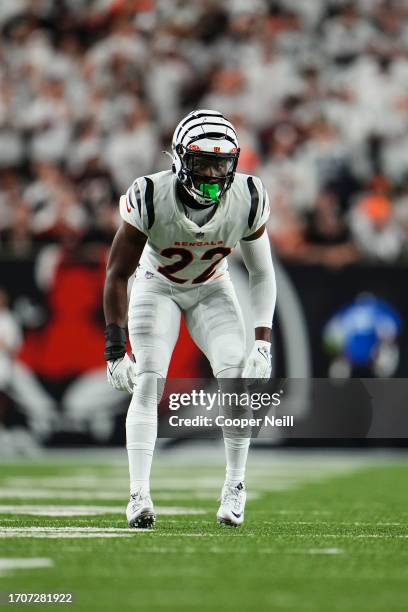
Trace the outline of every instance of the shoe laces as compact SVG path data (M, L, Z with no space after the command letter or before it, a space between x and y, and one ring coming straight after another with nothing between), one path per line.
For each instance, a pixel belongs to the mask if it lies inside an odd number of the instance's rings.
M130 495L130 500L135 504L140 504L143 500L148 499L146 500L150 501L150 497L149 493L146 492L141 489Z
M223 504L230 504L235 510L239 510L242 502L241 497L241 493L244 489L242 488L240 489L235 486L230 486L228 485L224 488L222 496L222 500L221 500Z

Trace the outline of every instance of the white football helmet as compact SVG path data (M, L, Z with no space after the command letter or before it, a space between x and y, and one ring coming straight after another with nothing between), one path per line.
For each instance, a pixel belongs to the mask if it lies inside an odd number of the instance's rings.
M195 110L186 116L177 126L174 132L172 144L173 170L181 183L187 191L200 205L207 206L217 203L230 187L233 181L240 151L236 132L234 127L221 113L211 110Z

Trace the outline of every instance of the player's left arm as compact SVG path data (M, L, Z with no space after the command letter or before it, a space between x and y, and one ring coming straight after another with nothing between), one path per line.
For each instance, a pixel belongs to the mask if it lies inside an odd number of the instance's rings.
M254 316L255 332L255 344L246 363L243 374L243 378L265 379L271 376L271 357L272 323L276 301L276 282L268 235L263 224L257 231L241 240L240 245L244 262L249 274L249 283L251 307Z

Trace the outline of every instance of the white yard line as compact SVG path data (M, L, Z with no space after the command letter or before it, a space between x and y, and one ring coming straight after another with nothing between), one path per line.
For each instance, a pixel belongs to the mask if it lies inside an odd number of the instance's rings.
M319 548L315 549L308 549L304 551L299 551L298 550L299 554L322 555L336 555L343 554L344 552L345 551L339 548L325 548L317 549Z
M85 533L96 532L121 533L134 533L139 530L132 528L96 527L75 527L71 526L61 527L52 527L46 526L42 527L35 526L31 527L12 527L0 528L0 532L30 533L45 532L81 532Z
M128 485L118 492L104 491L80 491L73 489L59 490L37 487L33 488L32 483L30 487L18 488L14 487L0 488L0 500L5 501L6 499L43 500L81 500L120 501L122 504L126 502L129 496ZM153 501L187 501L198 500L215 501L219 498L220 488L204 491L180 491L176 490L170 491L152 491ZM247 500L257 500L263 495L255 491L251 490L247 492Z
M154 537L168 538L174 537L179 538L183 537L192 538L217 538L222 537L227 533L223 529L218 533L167 533L149 529L113 528L81 527L28 527L24 528L8 527L4 527L0 529L0 538L19 537L25 537L29 538L36 537L119 537L136 536L141 533L148 533L154 535ZM399 539L408 539L408 534L353 534L298 534L296 537L300 539L308 538L313 539L319 538L319 540L326 538L335 539L382 539L386 540ZM331 548L325 548L323 549L311 549L308 551L294 551L303 554L337 554L328 552ZM243 532L239 533L232 532L234 537L255 537L253 534ZM271 549L260 548L258 552L262 552L265 554L275 554L277 550L270 548ZM327 551L311 553L310 550L317 551Z
M287 550L283 553L277 548L261 548L257 549L257 554L263 554L280 555L284 554L293 555L291 554L298 555L337 555L345 553L343 549L331 547L332 548L318 548L308 549L300 550L302 549L292 550Z
M259 494L264 492L289 490L302 485L306 482L316 482L338 475L346 474L380 462L378 457L361 455L304 454L282 455L270 452L263 454L263 461L259 461L258 453L251 458L248 470L248 479L249 490ZM19 476L7 477L0 481L0 497L28 497L49 499L53 497L67 499L75 491L74 499L121 499L128 491L127 467L124 463L121 470L117 465L112 469L96 470L92 467L81 474L75 464L74 474L57 476ZM189 496L191 491L193 496L208 498L218 494L223 480L224 467L221 463L217 466L211 462L198 466L196 472L191 467L187 470L179 458L170 452L168 456L157 455L152 483L153 489L158 491L157 499L169 496Z
M0 538L51 538L55 539L62 538L104 538L127 537L131 537L142 532L148 532L152 533L153 531L149 529L134 529L98 528L86 527L88 528L74 527L28 527L26 528L0 528Z
M63 517L74 516L91 516L107 514L124 514L124 506L68 505L70 506L58 505L0 505L0 514L26 515L43 516L59 516ZM202 509L171 506L156 506L156 513L159 515L201 515L206 514L206 510Z
M68 537L129 537L136 536L141 533L146 533L153 534L157 537L199 537L219 537L223 535L221 532L219 534L189 533L163 533L150 529L114 528L82 527L25 527L21 528L13 527L4 527L0 529L0 538L8 538L21 537L25 538ZM248 537L248 534L234 534L234 537Z
M353 527L367 527L390 526L403 526L403 523L382 522L370 521L348 521L326 520L318 520L318 524L316 521L300 521L287 519L287 523L293 525L315 526L317 525L331 525ZM274 525L277 523L274 521L262 521L262 524L267 525Z
M120 500L125 501L129 494L127 485L122 491L115 492L113 493L109 491L104 492L91 490L88 492L74 489L58 490L34 486L36 481L33 478L29 487L0 487L0 499L12 498L17 499L54 499L103 500Z
M106 534L102 532L93 534L87 534L79 532L73 532L71 533L40 533L27 535L25 534L15 534L13 535L0 533L0 538L24 538L28 537L36 539L59 539L86 538L90 539L91 538L123 538L123 537L127 538L132 537L132 534ZM137 531L149 531L140 529Z
M54 561L49 558L36 557L32 558L0 558L0 576L5 574L9 575L10 571L22 569L50 568L54 566Z
M296 538L311 538L321 540L325 538L336 539L401 539L408 539L408 533L398 534L355 534L351 533L347 534L336 534L318 533L313 534L296 534Z

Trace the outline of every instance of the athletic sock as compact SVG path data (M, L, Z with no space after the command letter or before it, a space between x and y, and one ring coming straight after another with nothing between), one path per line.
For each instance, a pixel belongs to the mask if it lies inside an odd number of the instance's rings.
M224 437L225 452L226 460L226 483L232 486L236 486L245 480L245 474L250 438L232 438Z
M148 494L150 490L150 474L154 449L157 436L157 380L156 376L145 374L138 377L138 384L133 394L126 418L126 444L128 456L131 494L141 489Z

